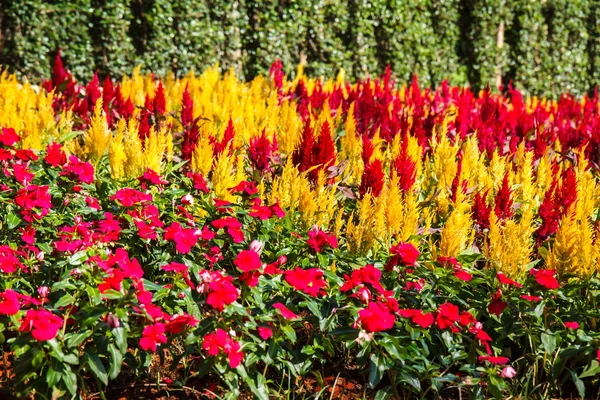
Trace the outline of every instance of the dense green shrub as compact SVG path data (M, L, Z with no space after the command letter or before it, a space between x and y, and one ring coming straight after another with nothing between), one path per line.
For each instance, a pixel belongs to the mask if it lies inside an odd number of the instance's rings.
M4 0L0 5L2 36L0 40L0 62L34 81L48 74L53 56L59 47L76 78L88 79L96 69L102 75L122 75L138 64L146 70L162 75L171 70L180 75L192 69L201 70L218 62L224 70L233 67L239 75L249 78L265 72L275 59L280 58L287 70L292 71L299 62L305 62L308 73L332 75L342 67L353 77L377 76L389 63L398 80L407 81L416 73L422 85L433 86L448 78L452 84L469 84L478 89L512 81L527 94L555 96L566 90L578 95L592 91L600 76L600 7L595 0L550 0L546 1L516 0L344 0L288 0L277 2L265 0L184 0L175 2L167 0Z

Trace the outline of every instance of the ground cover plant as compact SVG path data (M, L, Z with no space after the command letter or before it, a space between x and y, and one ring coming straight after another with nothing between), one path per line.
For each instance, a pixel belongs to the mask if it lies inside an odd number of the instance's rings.
M117 82L95 78L81 87L57 58L51 78L38 88L5 73L0 78L0 340L3 354L2 391L24 398L93 398L139 382L206 397L309 398L343 396L338 381L363 385L353 397L396 398L595 396L600 376L598 194L600 127L598 96L576 99L566 94L556 101L524 97L510 87L507 96L443 85L435 91L420 89L416 79L409 85L397 86L389 72L378 79L347 83L342 72L335 80L309 79L299 69L291 80L276 62L268 75L246 83L215 68L181 78L134 74Z

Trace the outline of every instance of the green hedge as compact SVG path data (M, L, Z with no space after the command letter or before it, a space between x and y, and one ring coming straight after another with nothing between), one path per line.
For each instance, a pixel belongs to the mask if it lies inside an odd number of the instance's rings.
M434 86L447 77L452 84L470 84L476 89L514 81L516 86L530 94L556 96L565 90L579 95L591 91L600 79L600 5L597 0L283 0L180 0L0 0L0 63L34 81L48 75L56 49L61 48L67 65L78 79L89 79L96 69L101 75L122 76L139 64L146 70L163 75L170 70L182 75L191 69L200 70L219 62L223 69L233 68L246 79L265 72L276 58L280 58L290 73L300 61L306 61L306 72L333 76L342 66L350 76L359 77L380 74L389 63L399 81L409 81L415 72L423 86Z

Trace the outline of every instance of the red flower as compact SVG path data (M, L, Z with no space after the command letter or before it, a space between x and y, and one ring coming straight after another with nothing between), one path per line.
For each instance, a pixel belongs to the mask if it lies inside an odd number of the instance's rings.
M233 340L225 330L218 328L216 331L205 336L202 345L203 349L207 351L210 356L217 356L221 351L228 356L229 362L231 368L236 368L241 362L243 358L243 354L240 350L241 347L237 341Z
M392 256L388 261L385 268L386 272L390 272L394 267L400 263L405 266L415 266L420 253L413 244L407 243L400 243L397 245L393 245L390 249L390 253Z
M323 278L323 271L317 268L312 268L307 270L297 267L296 269L288 271L284 274L286 282L296 289L314 297L325 294L323 288L327 286L327 282Z
M212 280L209 285L210 292L207 298L207 303L218 311L223 311L224 305L228 305L234 302L239 296L239 290L232 284L233 278L230 276L223 276L218 272L214 272L212 278Z
M482 355L478 357L479 362L487 361L495 365L503 365L507 364L509 361L508 357L498 356L486 355Z
M170 319L165 325L165 331L169 333L176 334L181 333L186 326L196 326L199 321L195 318L187 314L177 314L170 318Z
M560 287L559 283L555 277L555 270L543 270L545 269L540 270L533 268L530 270L530 274L533 275L537 283L543 286L548 289L556 289Z
M53 167L63 166L66 162L66 155L62 149L62 147L60 144L53 142L52 144L48 145L46 151L47 155L44 159L44 161Z
M522 284L510 279L503 274L502 272L498 272L497 276L501 284L503 284L512 285L518 288L522 288L523 287Z
M122 188L116 192L114 196L109 198L114 201L118 200L123 207L129 207L140 204L144 202L152 202L153 199L151 194L147 194L139 191L132 188Z
M94 180L94 169L92 165L88 162L83 162L73 155L71 155L68 160L68 161L60 175L65 175L74 180L77 180L81 182L91 184Z
M271 328L259 326L257 329L260 337L264 340L267 340L272 337L273 333Z
M267 206L263 206L256 204L252 207L250 214L249 212L250 217L251 216L257 218L261 220L267 220L272 217L272 212L271 207Z
M395 316L391 314L387 306L379 302L371 302L366 309L359 310L359 317L358 321L367 332L378 332L390 329L394 326L395 320Z
M225 217L212 221L211 224L215 229L226 229L228 234L232 237L234 243L241 243L244 239L244 233L241 228L242 226L240 222L236 218L232 217Z
M2 132L0 135L0 143L7 147L12 147L15 143L19 141L20 139L19 135L17 135L14 129L15 128L2 128Z
M541 297L537 296L525 295L521 295L520 298L524 299L531 302L539 302L541 299Z
M297 315L290 310L284 305L282 303L278 302L278 303L273 304L273 308L278 309L284 318L289 320L298 318L298 315Z
M0 315L9 315L9 316L17 314L20 310L20 306L19 297L17 293L11 289L7 289L4 293L0 293Z
M575 330L579 328L580 326L581 325L577 322L565 322L564 324L566 328L573 330Z
M30 309L22 321L19 331L31 332L32 336L39 341L46 341L54 338L63 324L63 319L60 317L55 315L51 312L43 309L41 310L34 310Z
M455 271L455 275L457 278L466 282L468 282L472 279L472 275L467 272L461 268L460 267L456 267L454 271Z
M154 325L150 325L145 327L140 340L140 346L143 350L150 351L156 351L158 344L167 344L167 338L164 333L165 333L165 325L161 323L155 323Z
M259 270L262 266L259 254L252 250L244 250L239 253L234 261L234 263L238 269L239 269L243 272L248 272L254 270Z
M438 310L436 313L436 324L439 329L446 329L451 327L460 319L459 310L457 306L450 303L445 303L440 305Z
M193 229L182 228L182 227L178 222L174 222L172 225L165 229L164 233L164 237L166 240L175 241L176 245L176 248L179 253L186 254L190 252L192 247L196 246L197 240L196 231Z
M498 289L496 293L492 295L492 301L488 307L488 311L492 314L499 316L502 312L507 306L507 302L501 301L501 294L502 294L500 289Z
M308 232L309 239L307 240L307 244L318 253L326 246L330 246L332 248L337 248L338 243L336 237L332 234L328 235L328 234L321 230L316 226L312 227Z
M398 312L401 316L406 318L410 318L413 323L422 327L423 328L427 328L431 326L434 321L434 317L432 313L424 313L420 310L404 309L406 310L399 310Z

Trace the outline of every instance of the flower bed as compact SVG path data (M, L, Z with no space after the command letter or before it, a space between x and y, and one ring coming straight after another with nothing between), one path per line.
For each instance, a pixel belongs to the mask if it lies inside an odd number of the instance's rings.
M323 375L339 373L365 385L364 395L378 398L454 396L463 393L475 397L538 396L593 393L598 390L600 335L598 331L598 166L600 119L597 97L578 100L565 95L557 102L524 98L510 88L507 97L442 86L435 92L419 89L416 79L410 87L397 88L388 74L377 80L348 84L341 74L335 82L308 79L299 72L291 82L275 63L270 76L246 84L213 69L181 79L134 75L116 85L108 78L101 87L96 77L85 88L77 85L57 59L52 79L38 89L4 74L0 82L0 177L0 341L12 367L0 376L2 387L20 396L35 395L41 398L82 397L126 384L153 381L176 391L201 378L219 382L223 395L252 394L261 399L335 389ZM318 389L302 386L306 376L315 376Z

